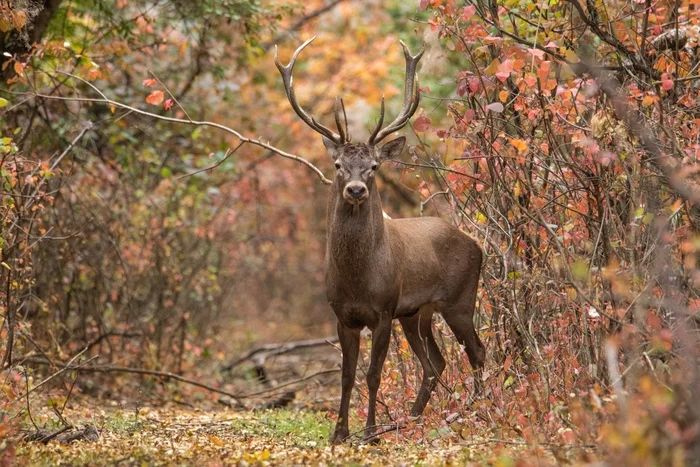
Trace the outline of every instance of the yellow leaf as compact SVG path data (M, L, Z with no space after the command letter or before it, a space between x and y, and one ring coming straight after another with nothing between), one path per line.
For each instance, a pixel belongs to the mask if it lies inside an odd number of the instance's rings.
M565 49L564 55L567 60L571 63L576 63L580 62L580 60L576 53L573 50L569 49Z
M222 439L216 436L210 436L209 439L215 446L219 447L223 446L224 443Z
M645 106L650 106L654 104L656 100L656 96L648 95L647 95L643 98L642 103L642 105Z
M670 207L670 211L673 212L674 212L680 209L680 208L683 204L683 200L679 199Z
M499 67L501 64L497 58L495 58L487 68L483 70L484 73L488 75L493 75L497 72L498 72Z
M503 90L499 92L499 100L504 103L508 100L509 92L505 90Z
M512 138L511 143L520 153L527 151L528 147L527 143L524 140L520 139L513 139Z
M25 12L23 11L17 11L15 14L13 22L14 22L14 25L17 30L21 30L24 26L26 23L27 16Z

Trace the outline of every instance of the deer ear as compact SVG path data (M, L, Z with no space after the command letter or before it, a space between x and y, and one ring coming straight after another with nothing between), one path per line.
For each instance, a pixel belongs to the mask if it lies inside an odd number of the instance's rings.
M383 145L378 151L379 163L383 162L388 159L397 158L401 153L404 147L406 142L406 137L402 136Z
M340 153L340 146L336 143L330 139L324 136L322 136L323 143L333 161L334 161L339 157Z

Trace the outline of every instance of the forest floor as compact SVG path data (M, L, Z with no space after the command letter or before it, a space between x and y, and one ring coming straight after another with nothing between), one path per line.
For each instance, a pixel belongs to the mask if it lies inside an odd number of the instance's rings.
M590 444L530 437L528 442L518 430L491 421L491 402L488 397L470 406L460 404L439 387L423 418L409 422L405 418L415 395L411 394L420 374L411 357L388 371L387 383L380 401L380 421L401 424L399 432L379 426L379 443L362 443L362 423L366 416L366 389L361 380L353 393L350 426L352 438L343 445L331 446L327 440L334 425L340 392L340 352L326 344L322 347L303 349L255 360L250 352L228 371L222 371L223 357L205 364L192 365L187 377L216 386L216 391L154 375L88 373L76 372L71 375L72 381L55 378L32 393L29 401L19 397L11 406L13 416L22 432L45 438L36 442L16 438L4 454L0 439L0 465L201 465L485 465L512 466L577 464L601 460L601 453ZM86 427L95 427L93 438L67 442L64 438ZM238 403L217 393L217 389L241 396ZM361 374L368 363L364 359L360 366ZM260 368L265 373L264 381L260 379Z
M67 444L51 441L46 444L39 442L22 442L15 447L15 460L18 465L217 465L435 465L556 465L559 454L548 449L529 446L521 440L471 439L462 443L443 442L439 438L417 442L392 434L384 434L378 444L364 444L357 440L340 446L330 446L327 440L333 422L325 413L294 409L276 409L252 411L236 411L226 408L207 411L180 407L157 409L143 407L137 410L86 408L66 411L64 415L77 425L94 425L101 436L95 441L77 441Z

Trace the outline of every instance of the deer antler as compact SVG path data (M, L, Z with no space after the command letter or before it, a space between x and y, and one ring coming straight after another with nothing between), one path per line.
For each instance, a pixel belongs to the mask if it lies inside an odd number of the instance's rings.
M317 132L333 141L338 145L342 145L350 140L347 129L347 117L342 99L336 97L334 105L335 120L339 135L323 125L317 122L313 117L309 116L297 102L293 86L293 81L292 72L298 54L316 38L315 36L306 41L300 46L296 50L293 54L289 63L284 67L280 62L278 56L278 49L275 45L274 60L275 64L281 74L288 99L293 109L302 120L310 127ZM345 123L344 128L341 122L341 111Z
M382 127L384 116L384 98L382 95L380 114L378 123L367 142L371 145L375 145L387 136L405 126L418 107L420 98L420 92L416 72L416 67L424 52L423 46L416 56L412 56L410 51L403 41L399 41L402 46L406 62L406 71L403 109L393 122L384 129Z

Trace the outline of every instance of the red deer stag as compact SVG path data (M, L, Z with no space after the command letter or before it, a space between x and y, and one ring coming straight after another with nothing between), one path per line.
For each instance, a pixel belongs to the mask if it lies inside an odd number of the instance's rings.
M355 380L361 330L367 326L372 332L371 362L367 374L369 404L364 439L371 440L375 433L375 406L382 368L389 346L393 319L399 320L409 343L423 367L422 385L411 411L412 416L421 416L445 366L445 361L433 337L431 323L433 312L440 312L466 352L476 373L475 391L479 391L479 374L485 360L485 349L474 328L473 316L483 254L476 241L453 226L438 218L385 219L374 176L382 162L399 156L407 140L403 136L379 146L384 138L405 126L418 107L420 94L416 78L416 68L424 50L413 57L405 44L401 41L406 61L406 72L403 110L390 125L382 129L385 102L382 98L379 120L367 143L350 143L343 101L336 97L334 110L337 134L308 115L297 102L293 86L293 67L300 52L312 42L313 38L303 43L294 53L288 65L282 66L275 49L275 63L282 76L287 97L293 109L306 124L320 134L336 169L327 208L327 244L325 266L327 298L338 319L337 330L342 350L342 390L338 421L330 440L335 444L349 438L348 417L350 398Z

